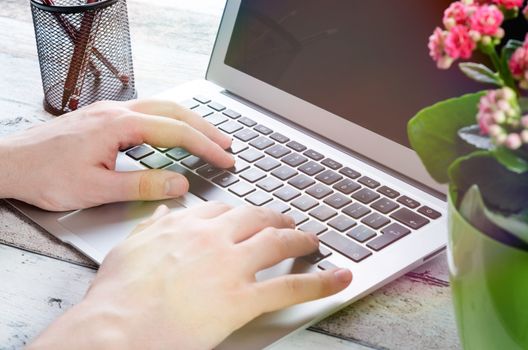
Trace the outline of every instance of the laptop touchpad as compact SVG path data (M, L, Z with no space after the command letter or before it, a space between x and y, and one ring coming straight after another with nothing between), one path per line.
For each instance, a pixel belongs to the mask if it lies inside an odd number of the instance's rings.
M65 216L59 219L59 223L73 233L104 257L112 248L125 239L136 226L143 220L151 216L155 209L162 203L166 205L172 210L180 210L186 208L175 200L169 200L161 202L139 202L119 203L104 205L99 207L78 211Z

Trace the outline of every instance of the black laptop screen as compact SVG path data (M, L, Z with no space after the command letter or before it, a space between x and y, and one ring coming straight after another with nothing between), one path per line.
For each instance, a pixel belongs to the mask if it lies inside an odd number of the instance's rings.
M225 60L225 64L395 141L407 146L406 122L420 109L440 100L485 88L470 81L454 66L448 71L439 71L429 56L427 47L428 39L436 26L441 24L443 11L451 2L444 0L400 0L396 1L378 0L243 0Z

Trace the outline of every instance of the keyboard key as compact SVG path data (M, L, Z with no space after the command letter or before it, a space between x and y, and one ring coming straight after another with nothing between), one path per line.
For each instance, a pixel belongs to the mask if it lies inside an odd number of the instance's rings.
M251 163L256 161L264 157L264 154L254 149L250 148L240 153L239 157Z
M247 142L259 136L256 132L250 129L244 129L239 131L234 134L234 137L242 141Z
M386 186L382 186L376 191L388 197L393 199L399 196L400 194L400 193Z
M235 174L238 174L246 170L250 167L250 164L239 158L235 158L235 163L233 167L229 169L229 171Z
M291 202L291 205L302 211L307 211L317 206L318 202L314 199L308 196L304 195L300 197Z
M211 102L208 106L216 111L222 111L226 109L226 107L220 104L215 102Z
M239 122L246 126L251 127L255 126L257 123L251 119L247 117L244 116L240 118L239 117L238 122Z
M308 216L296 210L292 210L287 213L287 215L293 218L296 225L301 225L301 224L309 219Z
M294 169L290 167L284 165L272 171L272 175L273 175L284 181L298 174L298 172Z
M342 164L332 159L328 158L325 158L321 163L326 166L330 168L331 169L336 170L342 167Z
M224 171L221 169L219 169L209 164L199 168L196 172L200 175L208 179L213 177L222 173Z
M276 168L281 165L280 161L278 161L274 159L269 157L265 157L257 162L255 165L256 166L261 169L265 171L270 171Z
M256 190L253 186L243 181L241 181L229 187L229 191L230 191L240 197L242 197Z
M188 157L182 161L182 164L187 167L193 170L205 165L205 162L201 159L193 155L189 157Z
M361 176L362 175L358 172L348 167L344 167L346 168L342 168L339 172L344 175L350 178L355 179Z
M141 159L140 163L147 167L151 169L160 169L172 164L172 161L166 157L161 155L157 153L156 153Z
M331 270L339 269L338 268L338 267L330 262L325 260L318 264L318 268L324 271Z
M291 151L291 150L279 144L277 144L267 149L265 152L275 158L281 158L286 155L292 152Z
M251 141L249 144L254 147L260 150L266 149L267 148L273 145L274 143L273 141L263 136L261 136Z
M206 106L202 105L200 105L200 106L193 109L193 113L194 112L198 114L202 117L206 117L213 114L214 112L215 111Z
M325 203L336 209L339 209L347 205L351 202L351 199L339 193L334 193L325 199L324 202Z
M404 196L399 197L397 201L402 204L403 204L412 209L414 209L420 206L420 203L411 198L404 195Z
M371 204L370 206L375 209L384 214L386 214L394 210L399 207L399 205L389 199L384 198L380 198L380 199Z
M199 105L199 104L196 100L192 99L193 100L189 99L190 100L187 100L179 102L179 106L180 105L188 109L192 109L198 107Z
M332 254L332 252L326 248L324 246L320 245L317 251L306 256L302 257L302 259L311 264L315 264L324 259L328 257Z
M125 153L128 155L128 156L135 160L139 160L154 153L154 150L144 145L140 145L136 147L135 147Z
M256 206L261 206L269 202L273 199L270 195L264 192L260 191L256 191L247 196L246 199L247 201Z
M302 152L307 149L307 147L295 141L291 141L286 145L290 148L298 152Z
M273 177L267 177L257 183L257 187L258 187L268 192L271 192L283 186L283 183L277 179Z
M410 230L396 223L393 223L382 230L383 234L369 242L366 246L376 251L378 251L382 249L400 239L409 234Z
M254 168L251 168L241 173L240 177L252 183L256 182L266 177L266 174L258 169Z
M321 221L326 221L333 217L337 215L337 212L329 207L324 205L321 205L316 208L310 211L309 215Z
M357 180L357 181L362 184L370 188L375 188L379 186L380 184L380 183L367 176L364 176Z
M226 109L228 110L223 111L223 114L227 116L232 119L238 119L241 115L241 114L237 112L230 109Z
M312 196L318 199L320 199L332 193L333 191L328 187L322 184L316 184L308 189L306 192Z
M328 225L337 230L341 232L343 232L347 230L356 225L356 222L348 217L344 215L339 215L328 222Z
M265 205L265 207L270 209L276 212L281 213L285 213L290 210L290 209L289 205L281 201L277 200L274 200Z
M442 216L443 215L439 212L427 206L422 206L419 210L418 208L418 212L434 220L435 220Z
M265 135L269 135L269 134L273 133L273 130L263 125L260 124L256 126L255 125L254 130L255 130Z
M233 140L231 146L228 150L228 152L229 152L236 155L245 150L249 148L249 146L237 140Z
M216 126L228 121L228 118L224 116L221 114L216 113L203 118L211 124Z
M343 213L344 213L350 216L355 219L358 219L362 217L371 212L372 211L368 208L358 203L354 203L344 209L343 208Z
M179 161L189 156L191 154L184 149L180 148L174 148L165 153L168 156L173 159L177 161Z
M334 185L333 188L347 195L361 188L361 186L355 182L349 179L344 179Z
M289 186L285 186L274 192L274 195L282 200L287 202L301 195L301 192L296 190L293 188Z
M366 226L360 225L347 232L347 234L346 235L352 238L361 243L362 243L376 236L376 232Z
M326 226L320 223L313 220L310 220L299 227L299 230L304 232L311 233L318 235L326 231L328 231L327 230Z
M356 262L360 262L372 254L372 252L349 239L342 235L334 231L330 231L320 236L320 241L326 245L342 254L348 258Z
M331 170L326 170L316 176L316 179L322 182L327 185L331 185L340 180L344 177Z
M304 164L299 167L298 169L308 175L312 176L317 174L325 169L322 165L319 164L312 161L309 162Z
M290 139L287 137L277 132L276 132L271 135L270 134L270 138L280 143L285 143L289 141Z
M310 150L305 151L303 154L312 159L316 161L319 161L325 157L320 153L316 151L310 149Z
M416 230L422 227L430 222L429 220L418 214L406 208L401 208L395 212L390 215L390 217L411 228Z
M298 189L304 189L314 184L315 180L303 174L299 174L293 178L288 181L289 184L297 188Z
M237 177L232 174L225 172L224 172L213 179L212 181L222 187L228 187L233 184L239 181L240 181Z
M283 158L282 159L283 162L293 167L296 167L304 163L308 160L307 158L301 155L296 153L293 153L288 155Z
M380 195L366 188L364 188L352 194L352 197L361 202L365 204L367 204L371 202L380 197Z
M194 99L195 100L203 104L205 104L211 102L211 98L210 100L208 97L201 95L197 96L195 96Z
M241 200L218 187L196 174L176 163L165 169L172 171L178 172L186 177L190 184L189 191L191 193L206 201L217 201L224 202L233 206L238 206L244 203Z
M391 221L383 215L373 212L361 220L362 223L376 230L386 225Z
M229 134L235 133L243 128L244 127L235 121L228 121L230 122L223 123L223 124L219 126L219 129Z

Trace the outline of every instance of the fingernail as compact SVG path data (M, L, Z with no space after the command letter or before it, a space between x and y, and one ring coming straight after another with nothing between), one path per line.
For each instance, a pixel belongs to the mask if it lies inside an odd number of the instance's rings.
M152 219L156 220L161 217L165 215L169 210L169 208L165 205L161 205L157 207L152 216Z
M344 269L339 269L334 272L334 274L335 276L338 281L343 284L347 284L351 282L352 278L352 274L351 274L350 270Z
M165 194L170 197L175 197L180 196L184 194L186 188L186 184L185 180L178 177L174 178L172 178L167 180L165 184Z

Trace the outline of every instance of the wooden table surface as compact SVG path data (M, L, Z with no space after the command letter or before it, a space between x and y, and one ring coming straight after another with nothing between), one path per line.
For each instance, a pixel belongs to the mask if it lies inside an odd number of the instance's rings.
M277 349L457 349L459 345L452 308L445 254L415 271L404 276L307 330L300 332L279 345ZM75 250L59 242L50 235L14 211L6 204L0 202L0 349L18 349L26 344L69 307L80 300L96 272L94 265ZM140 96L149 96L189 80L203 78L223 7L223 0L170 0L128 0L137 86ZM27 0L2 0L0 11L0 137L52 118L42 110L42 92L31 17Z

